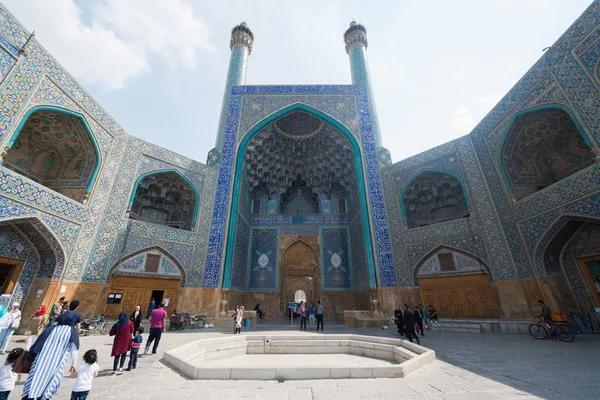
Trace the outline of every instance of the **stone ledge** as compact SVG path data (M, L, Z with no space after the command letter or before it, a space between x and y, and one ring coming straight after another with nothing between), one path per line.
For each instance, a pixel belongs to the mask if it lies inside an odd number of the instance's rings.
M244 335L214 339L198 340L164 353L163 360L166 364L179 371L190 379L215 379L286 380L403 377L435 359L435 352L402 339L396 339L347 334L348 335L315 335L293 336L286 335L264 336L255 335L249 336ZM205 361L250 354L325 354L339 354L342 353L387 360L392 364L380 366L367 366L329 367L324 365L289 367L257 366L252 368L244 367L207 365Z

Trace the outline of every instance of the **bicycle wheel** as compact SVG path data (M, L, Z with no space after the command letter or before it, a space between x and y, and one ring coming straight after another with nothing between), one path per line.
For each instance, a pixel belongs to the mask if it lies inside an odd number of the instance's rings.
M567 326L560 326L559 329L558 335L559 339L565 342L570 342L574 340L574 334L572 330Z
M100 325L99 330L102 335L106 335L109 331L108 323L104 322Z
M548 336L548 332L545 327L538 323L529 326L529 331L530 335L539 340L543 340L544 339Z

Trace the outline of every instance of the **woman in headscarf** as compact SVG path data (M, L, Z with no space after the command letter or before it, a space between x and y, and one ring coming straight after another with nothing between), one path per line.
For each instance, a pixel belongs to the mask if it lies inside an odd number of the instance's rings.
M25 335L29 335L26 341L26 346L27 350L29 350L37 338L43 331L45 327L46 321L46 305L40 305L37 310L28 323L25 331Z
M119 314L119 320L114 324L109 333L110 336L115 336L112 349L111 356L114 357L113 368L113 374L120 374L123 372L123 368L126 358L128 352L131 348L131 343L134 337L134 325L128 318L127 314L124 311Z
M134 333L139 328L142 322L142 317L141 308L138 304L133 312L130 317L130 321L134 324Z
M57 392L61 382L69 353L71 357L71 370L76 367L79 345L79 333L81 317L75 310L79 304L79 300L73 300L69 305L70 310L59 315L54 323L42 333L31 347L29 354L30 359L34 357L30 372L24 386L22 399L51 399Z
M241 328L243 320L244 308L243 306L240 306L236 318L236 328L235 333L240 333L241 335Z

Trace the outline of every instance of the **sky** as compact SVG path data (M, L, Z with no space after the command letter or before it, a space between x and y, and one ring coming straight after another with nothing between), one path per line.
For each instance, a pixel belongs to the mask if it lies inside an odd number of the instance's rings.
M257 1L179 0L1 0L35 37L129 134L202 162L214 146L230 52L229 43L231 28L244 20L254 33L255 40L248 64L246 84L351 84L349 61L344 49L343 34L353 18L367 27L369 44L367 52L384 145L390 151L395 162L467 134L531 67L590 4L590 0L468 0L440 1L288 0Z

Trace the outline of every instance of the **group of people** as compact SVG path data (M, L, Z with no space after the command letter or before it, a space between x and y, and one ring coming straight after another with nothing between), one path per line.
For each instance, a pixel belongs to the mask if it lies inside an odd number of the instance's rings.
M404 313L399 305L395 307L394 314L394 322L398 328L398 333L405 336L412 343L414 338L419 345L420 343L420 337L425 335L424 328L428 329L430 323L437 323L437 312L432 305L429 305L427 312L424 307L420 304L415 305L412 309L406 304L404 304Z
M323 331L323 316L324 308L320 301L317 301L317 306L313 303L307 308L306 302L302 301L298 310L298 314L300 318L300 326L301 330L307 330L307 321L311 326L315 326L316 321L316 327L314 330L319 330Z
M81 315L75 311L79 305L79 300L67 301L63 296L51 309L46 322L46 307L42 304L28 323L26 331L30 334L27 339L27 349L15 348L8 355L4 363L0 368L0 400L6 399L20 377L20 371L25 364L31 367L22 372L28 374L23 390L22 399L51 399L56 393L61 383L65 366L69 359L71 363L69 371L74 380L71 400L85 400L91 389L93 377L98 375L98 352L94 349L88 350L83 356L83 363L77 365L79 346L79 336ZM121 312L117 322L112 326L109 335L114 337L111 355L114 359L112 374L119 375L122 371L129 352L129 362L126 371L134 370L137 365L138 353L142 346L144 329L142 325L142 313L139 305L128 318L126 312ZM148 354L153 343L152 354L156 354L161 337L166 327L167 313L164 309L164 303L160 303L150 314L150 334L146 343L144 354ZM14 302L10 311L0 310L0 333L0 346L3 355L12 335L20 324L21 315L18 302Z

